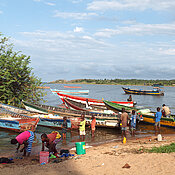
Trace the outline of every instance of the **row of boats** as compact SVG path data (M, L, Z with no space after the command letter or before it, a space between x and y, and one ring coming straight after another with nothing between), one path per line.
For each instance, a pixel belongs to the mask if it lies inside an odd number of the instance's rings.
M153 124L155 123L154 116L156 114L148 109L139 109L135 106L133 101L114 101L100 100L71 95L66 93L62 93L55 89L51 89L52 92L60 97L64 104L57 106L58 107L39 104L32 104L24 101L22 102L25 108L26 109L20 108L16 108L16 107L4 104L0 104L0 127L2 128L9 129L14 131L21 132L25 130L30 130L35 131L38 125L48 127L61 128L63 123L63 119L66 115L67 119L67 128L71 130L74 129L78 129L80 119L82 112L86 115L86 124L90 126L92 113L96 115L96 127L107 127L111 128L120 127L120 113L123 107L130 114L132 110L136 110L138 115L138 120L146 123ZM161 122L160 122L162 126L171 127L175 127L175 119L173 115L168 118L162 117Z

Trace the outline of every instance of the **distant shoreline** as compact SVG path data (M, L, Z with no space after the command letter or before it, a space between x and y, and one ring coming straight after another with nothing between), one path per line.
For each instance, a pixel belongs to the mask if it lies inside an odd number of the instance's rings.
M136 84L138 85L126 84L128 85L124 84L126 85L122 84L103 84L89 83L53 83L49 82L45 84L67 84L76 85L74 84L79 85L85 84L96 85L115 85L128 86L153 86L151 85L144 85ZM162 87L175 87L175 85L169 86L171 85L165 85Z
M61 80L56 80L51 82L47 82L47 84L78 84L82 85L83 84L88 84L105 85L114 85L131 86L149 86L158 85L171 87L175 87L175 80L150 80L132 79L110 79L112 80L104 79L105 80L99 79L82 79L68 80L70 81L59 79Z

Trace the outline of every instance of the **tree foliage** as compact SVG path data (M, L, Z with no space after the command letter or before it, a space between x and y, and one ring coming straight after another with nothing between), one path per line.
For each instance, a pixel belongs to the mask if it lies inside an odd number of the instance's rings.
M13 45L9 43L9 39L5 37L3 37L0 33L0 102L3 103L16 106L21 107L21 102L22 100L26 100L30 102L34 102L36 103L41 100L44 95L44 94L41 89L36 88L42 84L41 79L37 78L32 72L32 68L29 67L30 60L30 56L25 55L20 52L14 52L13 49Z

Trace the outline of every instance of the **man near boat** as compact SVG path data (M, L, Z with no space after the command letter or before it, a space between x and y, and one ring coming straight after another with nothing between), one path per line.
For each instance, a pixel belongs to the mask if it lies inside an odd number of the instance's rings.
M24 152L23 156L26 156L26 152L28 157L29 156L30 156L31 151L32 147L32 145L34 138L34 133L31 131L25 131L23 132L16 137L16 138L11 140L11 144L17 144L18 142L18 147L16 148L17 152L16 150L17 153L19 149L22 144L24 144L24 146L20 151L20 152Z
M125 112L125 108L122 108L122 112L120 120L121 120L121 124L120 122L122 134L122 138L126 137L127 126L129 118L128 114Z
M164 104L162 106L162 113L163 117L168 117L169 119L171 112L170 110L169 107Z

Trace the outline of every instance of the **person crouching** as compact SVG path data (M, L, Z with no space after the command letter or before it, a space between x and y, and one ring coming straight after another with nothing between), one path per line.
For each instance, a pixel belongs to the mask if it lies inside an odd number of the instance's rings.
M47 135L48 134L43 133L41 136L42 144L42 151L44 151L45 146L49 149L49 153L52 154L56 155L58 153L56 147L57 144L60 140L61 142L61 135L58 133L60 132L54 131L52 133Z
M24 152L23 156L26 156L26 152L29 157L32 149L32 145L34 138L34 133L31 131L25 131L23 132L16 137L16 138L11 140L11 144L17 144L18 142L18 147L16 148L17 152L16 150L17 153L19 149L22 144L24 144L24 146L20 151L20 152Z

